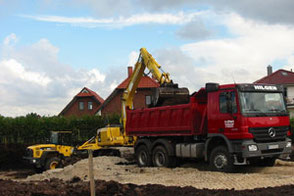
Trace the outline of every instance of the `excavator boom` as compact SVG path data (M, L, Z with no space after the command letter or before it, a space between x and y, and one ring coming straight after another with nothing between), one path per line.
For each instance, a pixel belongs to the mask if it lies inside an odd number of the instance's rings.
M145 48L141 48L139 57L137 62L135 65L134 71L130 78L130 80L126 89L123 94L122 101L122 113L123 127L125 130L126 116L126 108L133 109L133 100L135 92L141 79L144 75L144 70L147 68L160 85L160 87L155 89L153 97L153 106L159 106L181 104L189 102L189 92L187 88L178 88L178 85L173 83L169 76L169 74L161 70L161 67L152 56Z

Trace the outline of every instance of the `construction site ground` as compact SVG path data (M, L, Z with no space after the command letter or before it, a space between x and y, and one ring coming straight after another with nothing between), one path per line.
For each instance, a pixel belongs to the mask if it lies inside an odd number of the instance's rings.
M132 159L132 149L120 149L123 157L98 157L94 158L94 174L96 181L96 189L97 195L264 195L294 195L294 162L277 160L275 167L239 167L236 173L230 173L212 172L207 170L207 165L202 162L188 161L175 168L157 168L153 167L147 168L139 168ZM71 165L58 169L44 172L40 174L36 174L31 170L23 169L0 172L0 195L89 195L88 160L84 159Z

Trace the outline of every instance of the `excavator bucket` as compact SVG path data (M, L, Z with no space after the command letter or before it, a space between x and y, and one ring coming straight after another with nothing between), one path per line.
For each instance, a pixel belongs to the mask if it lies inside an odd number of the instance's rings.
M165 85L155 89L153 104L155 106L164 106L168 105L185 104L189 102L189 90L186 88L179 88L177 84L167 84Z

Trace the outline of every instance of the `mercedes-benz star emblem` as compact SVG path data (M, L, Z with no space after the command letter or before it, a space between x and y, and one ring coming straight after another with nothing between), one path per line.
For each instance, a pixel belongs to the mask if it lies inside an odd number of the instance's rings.
M269 136L272 138L276 136L276 132L274 128L272 126L268 131Z

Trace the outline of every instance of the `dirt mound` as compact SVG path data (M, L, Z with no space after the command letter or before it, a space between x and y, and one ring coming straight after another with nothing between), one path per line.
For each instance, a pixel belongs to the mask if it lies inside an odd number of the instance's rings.
M30 165L25 162L22 157L25 155L26 146L22 144L11 144L3 145L5 144L0 144L0 170L20 169L25 169L30 167Z
M205 196L209 195L226 196L247 196L282 195L284 196L293 195L294 189L294 185L291 185L258 189L237 191L232 189L220 190L197 189L192 187L182 187L157 185L149 184L145 185L125 184L121 184L114 181L108 181L96 180L95 183L96 195L104 196L121 195L128 195L145 196L149 195L158 196L168 196L173 195L184 196L194 195ZM83 196L90 195L89 188L89 183L81 181L78 177L75 177L68 182L56 179L42 181L22 182L17 182L9 180L0 180L0 195L7 196L51 196L55 195L66 196Z
M153 167L147 168L141 168L131 162L119 157L97 157L93 159L94 165L94 175L95 179L110 181L113 180L124 184L131 183L140 185L153 184L159 184L167 186L182 186L180 187L191 186L200 189L206 188L209 189L234 189L239 190L278 186L294 184L294 162L277 161L276 167L267 167L263 168L251 167L246 167L240 168L240 173L228 173L214 172L202 170L203 168L208 166L204 163L195 163L181 166L173 169L167 168L157 168ZM73 165L58 169L44 172L40 174L29 176L25 181L48 180L55 177L66 181L71 180L74 176L78 177L84 181L88 181L88 160L84 159Z

